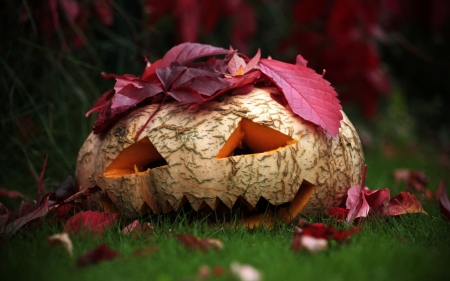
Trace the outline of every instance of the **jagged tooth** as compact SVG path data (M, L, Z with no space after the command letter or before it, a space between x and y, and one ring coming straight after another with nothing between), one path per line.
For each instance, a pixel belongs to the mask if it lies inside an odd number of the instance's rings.
M247 192L243 197L242 195L242 199L246 201L252 208L255 208L261 196L257 195L258 196L250 196L248 195L252 193ZM254 194L256 194L255 192Z
M251 211L255 209L255 206L254 206L245 199L244 197L240 196L239 196L235 203L235 205L239 204L238 208L239 207L244 208L248 211Z
M174 204L174 209L177 211L181 209L183 205L187 202L189 202L189 201L186 195L183 196L183 197Z
M222 194L218 196L219 200L223 203L230 209L232 208L237 199L237 197L228 193L224 194Z
M163 213L167 213L173 211L174 211L174 207L172 206L168 200L165 200L163 204L162 203L163 209L161 210Z
M218 198L217 197L215 198L209 198L204 200L203 202L208 205L211 209L212 210L214 211L217 207L217 206L219 203L220 202Z
M205 200L201 200L193 198L195 200L190 200L189 202L194 210L197 211L203 206L204 206L207 204L203 201Z

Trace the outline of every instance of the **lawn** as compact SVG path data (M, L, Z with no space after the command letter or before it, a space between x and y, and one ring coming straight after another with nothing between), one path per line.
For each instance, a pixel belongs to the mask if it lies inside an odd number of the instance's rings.
M159 216L141 217L140 221L149 221L154 227L155 234L133 238L122 233L118 223L99 238L72 236L74 257L70 257L62 248L51 249L45 240L49 236L62 231L63 226L46 220L40 227L21 229L15 236L3 238L0 250L0 275L10 280L200 280L199 271L202 266L222 269L223 273L209 276L204 280L234 280L229 270L231 263L236 262L253 266L262 274L264 280L444 280L448 274L447 266L450 259L450 224L440 214L438 204L422 199L422 203L428 214L409 214L396 217L372 217L359 226L363 229L341 244L332 241L327 250L317 253L311 253L306 250L295 252L290 247L296 222L272 230L262 229L251 230L244 228L234 229L212 226L200 220L189 224L182 213L175 219ZM434 169L427 159L416 156L403 156L387 159L377 153L366 153L366 160L369 167L366 185L372 189L390 187L393 196L407 186L393 181L392 172L395 168L416 168L424 170L430 178L430 188L437 185L437 180L446 176L443 169ZM110 248L120 253L117 259L83 267L76 267L77 258L101 243L107 243ZM177 233L192 234L202 238L220 239L224 245L222 250L194 251L184 248L173 234ZM349 228L326 217L302 218L314 222L320 222L340 228ZM133 252L144 247L157 247L156 251L136 256Z

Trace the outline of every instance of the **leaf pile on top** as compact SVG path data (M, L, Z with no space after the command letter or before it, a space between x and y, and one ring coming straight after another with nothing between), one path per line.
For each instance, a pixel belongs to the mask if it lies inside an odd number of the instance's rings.
M335 138L339 132L342 108L334 90L324 78L306 66L307 62L299 54L296 64L291 64L271 59L261 59L259 50L253 58L249 59L232 48L230 50L197 43L183 43L171 49L159 60L152 64L148 62L144 71L140 77L128 74L121 76L113 74L103 74L104 78L115 78L116 82L114 88L104 93L87 113L100 112L99 118L94 123L94 133L99 134L110 128L114 123L127 114L134 108L148 104L161 103L170 98L182 103L190 104L191 108L230 91L234 94L248 94L256 84L262 84L273 83L284 95L283 104L301 117L323 128ZM226 55L223 59L216 58L217 55ZM195 61L204 57L204 61Z

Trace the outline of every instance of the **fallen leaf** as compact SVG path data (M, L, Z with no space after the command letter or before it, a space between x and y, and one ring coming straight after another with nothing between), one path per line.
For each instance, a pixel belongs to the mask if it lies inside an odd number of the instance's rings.
M421 204L414 194L407 192L402 192L390 199L390 204L389 209L387 213L392 216L401 215L411 213L419 213L428 214L424 210Z
M141 223L140 224L138 220L135 220L135 221L125 227L122 231L125 235L130 235L134 238L138 238L141 236L153 236L154 234L154 229L152 225L148 222Z
M24 225L38 218L40 218L46 215L47 214L49 209L48 204L48 198L45 198L44 202L41 205L28 213L24 214L18 218L8 224L2 228L0 228L0 234L5 235L11 235L13 234Z
M325 79L320 75L314 72L312 69L297 65L290 64L275 60L261 59L259 63L259 69L282 90L290 107L294 113L307 120L321 127L336 139L341 125L340 122L343 117L341 112L342 108L338 99L335 91Z
M316 253L327 249L328 245L328 241L326 239L320 238L316 238L311 236L305 235L295 236L292 242L292 248L295 252L301 249L306 249L312 253Z
M262 276L260 272L252 266L250 265L246 265L244 264L242 265L236 262L232 262L230 266L230 271L237 277L242 281L258 281L262 279Z
M78 267L80 267L92 264L96 264L100 262L115 259L118 255L119 257L119 253L113 250L106 244L101 244L78 258L76 263Z
M449 221L450 221L450 202L449 198L447 194L446 185L443 181L440 181L437 193L439 197L440 209L442 215Z
M159 251L160 249L159 247L149 246L145 246L147 247L142 247L137 249L133 252L133 256L147 256L155 253Z
M1 197L16 198L26 198L28 197L22 194L22 193L15 190L10 190L2 188L0 188L0 199Z
M55 234L51 236L48 237L46 241L52 247L59 246L64 247L62 248L67 251L70 256L73 256L73 245L71 240L70 239L68 234L66 233L58 233L60 234Z
M347 217L347 222L350 222L357 218L363 217L361 218L367 217L370 211L370 207L366 199L365 200L364 189L360 186L353 186L348 190L347 195L346 207L349 211Z
M116 219L117 215L116 213L112 214L107 214L102 212L94 211L83 211L78 213L69 219L66 224L64 228L64 232L78 234L82 234L86 233L93 234L99 236L106 230L104 229L110 228L114 223Z
M199 250L205 252L212 250L222 249L223 248L223 244L220 240L207 238L202 239L190 234L174 234L174 236L178 238L181 244L185 247L191 250Z

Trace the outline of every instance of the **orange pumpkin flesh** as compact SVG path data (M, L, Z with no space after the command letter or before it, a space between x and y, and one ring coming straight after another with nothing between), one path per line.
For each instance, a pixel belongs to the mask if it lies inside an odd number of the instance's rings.
M232 133L224 145L217 156L217 158L224 158L230 156L235 149L238 148L242 149L247 145L252 153L260 153L275 150L295 142L295 140L288 136L271 128L253 122L245 118L243 118L238 124L237 128Z

